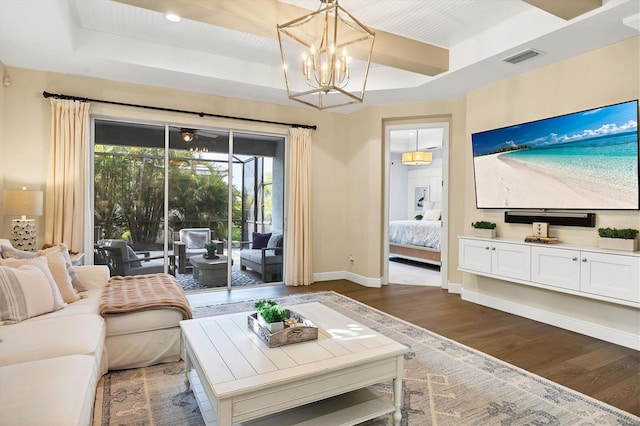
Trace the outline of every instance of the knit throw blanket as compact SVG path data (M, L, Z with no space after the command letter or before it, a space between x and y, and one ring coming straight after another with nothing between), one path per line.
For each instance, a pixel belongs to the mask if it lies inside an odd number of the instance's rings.
M100 315L126 313L144 310L167 309L177 310L182 313L184 320L193 318L190 305L181 286L173 276L167 274L159 273L155 274L132 276L117 276L110 279L109 283L103 292L99 311Z

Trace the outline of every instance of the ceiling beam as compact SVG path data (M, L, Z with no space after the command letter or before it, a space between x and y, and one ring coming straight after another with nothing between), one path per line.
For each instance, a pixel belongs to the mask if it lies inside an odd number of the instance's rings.
M275 0L218 0L214 1L198 0L115 0L121 3L139 7L163 13L174 13L184 18L277 40L277 25L285 23L309 13L309 10ZM437 75L449 69L449 51L443 48L371 28L376 35L372 57L373 63L431 76ZM366 52L355 52L349 52L356 58L366 60Z
M576 17L602 6L602 0L524 0L526 3L566 20L570 20Z

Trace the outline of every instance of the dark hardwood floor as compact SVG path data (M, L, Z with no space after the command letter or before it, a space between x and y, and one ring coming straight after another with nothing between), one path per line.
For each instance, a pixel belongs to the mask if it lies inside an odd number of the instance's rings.
M299 287L270 286L213 292L211 298L217 302L270 297L298 293L332 290L495 357L640 417L640 352L593 338L461 300L460 296L435 287L396 285L384 286L380 289L364 287L346 280L335 280Z

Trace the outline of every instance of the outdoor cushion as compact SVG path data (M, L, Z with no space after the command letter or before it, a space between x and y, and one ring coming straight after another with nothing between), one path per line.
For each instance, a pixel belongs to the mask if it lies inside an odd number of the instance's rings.
M253 262L261 265L262 259L262 249L252 249L250 250L241 250L240 254L242 258ZM283 261L283 255L265 255L265 264L281 264Z
M283 235L281 234L273 234L269 240L267 244L267 248L281 248L283 244ZM281 255L282 254L282 250L271 250L266 253L267 256L277 255Z

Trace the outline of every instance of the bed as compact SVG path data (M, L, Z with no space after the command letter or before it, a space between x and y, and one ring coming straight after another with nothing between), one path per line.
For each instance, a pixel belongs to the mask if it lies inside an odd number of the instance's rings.
M409 259L437 265L441 265L441 258L440 254L441 246L441 233L442 225L441 220L417 220L398 220L390 221L389 228L389 253L396 256Z

